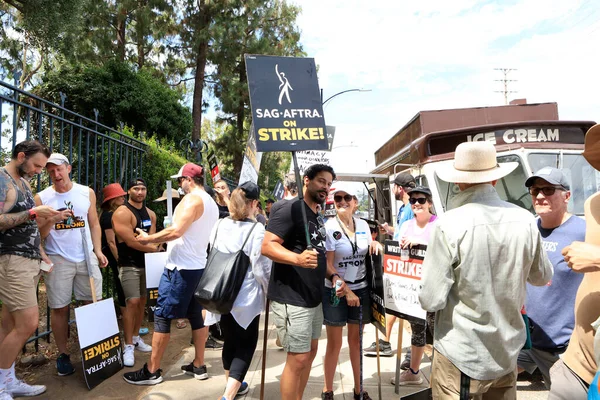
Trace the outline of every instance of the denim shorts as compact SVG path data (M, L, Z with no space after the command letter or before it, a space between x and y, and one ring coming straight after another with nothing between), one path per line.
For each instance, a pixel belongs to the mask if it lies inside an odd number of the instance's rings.
M176 268L172 270L165 268L159 284L158 293L157 305L155 309L155 316L161 317L167 319L172 319L187 318L191 320L195 318L202 318L202 306L194 299L194 292L202 275L204 270L179 270Z
M344 326L348 323L353 324L358 324L360 319L359 316L359 307L349 307L345 296L340 298L339 304L334 307L330 302L331 293L336 289L324 287L323 303L324 324L328 326ZM365 288L353 290L354 294L360 298L360 302L362 306L362 318L363 324L368 324L371 322L370 295L370 291L368 287Z

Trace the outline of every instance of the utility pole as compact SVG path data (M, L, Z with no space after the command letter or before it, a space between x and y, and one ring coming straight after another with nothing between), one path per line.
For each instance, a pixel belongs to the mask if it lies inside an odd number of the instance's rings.
M510 68L495 68L495 70L500 71L504 74L504 79L494 81L503 82L504 90L502 91L494 91L497 93L503 93L505 101L505 105L508 105L508 94L511 93L517 93L517 91L510 91L508 90L508 86L509 82L516 82L517 80L508 79L508 75L511 71L515 71L518 69Z

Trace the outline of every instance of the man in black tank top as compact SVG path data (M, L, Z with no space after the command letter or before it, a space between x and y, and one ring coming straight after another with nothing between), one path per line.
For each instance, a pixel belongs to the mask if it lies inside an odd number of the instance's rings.
M51 154L45 146L36 141L23 141L14 147L10 162L0 169L0 300L2 304L2 325L0 329L0 398L8 398L39 395L45 391L46 387L42 385L29 385L16 378L14 368L16 359L26 341L36 331L39 316L36 290L40 269L40 260L50 262L40 245L40 235L35 218L45 219L56 216L62 213L46 205L35 206L29 180L41 172ZM66 218L68 213L62 214Z
M156 214L144 205L147 194L146 182L141 178L137 178L130 183L128 189L128 201L114 212L112 222L117 241L119 274L126 300L126 308L123 319L125 342L125 348L123 358L125 366L134 366L134 349L144 352L151 352L152 347L146 344L138 335L144 315L146 300L145 261L144 254L158 251L158 245L143 245L135 240L137 227L149 234L156 233Z

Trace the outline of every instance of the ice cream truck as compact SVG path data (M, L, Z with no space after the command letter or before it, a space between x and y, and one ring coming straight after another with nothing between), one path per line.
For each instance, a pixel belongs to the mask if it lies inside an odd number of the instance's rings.
M527 121L502 123L426 133L415 137L407 135L398 142L400 147L388 163L388 170L393 164L393 171L386 175L386 181L382 182L381 171L374 171L372 180L377 183L371 184L370 193L374 201L370 218L389 222L394 221L400 202L395 199L391 189L396 173L409 172L416 178L417 184L429 187L432 191L435 211L438 215L443 214L452 198L460 191L457 185L440 180L435 172L453 163L454 151L459 143L472 141L488 141L495 144L498 162L518 162L519 166L512 173L498 181L496 188L502 199L534 212L531 198L524 184L527 178L543 167L550 166L562 169L570 179L572 196L568 207L570 212L577 215L583 215L584 200L600 189L600 173L590 166L582 155L586 131L596 122L588 121L533 120Z

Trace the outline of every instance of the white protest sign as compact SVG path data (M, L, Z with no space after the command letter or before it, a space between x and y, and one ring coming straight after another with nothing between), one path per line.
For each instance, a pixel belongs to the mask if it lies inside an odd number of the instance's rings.
M147 299L146 305L148 313L148 318L149 322L154 322L154 311L157 304L159 283L167 261L167 252L158 252L156 253L145 253L145 273L146 277Z
M79 343L82 355L82 360L84 375L87 386L91 389L99 384L104 380L109 378L123 368L121 338L115 311L114 300L110 298L76 308L75 312Z
M385 249L383 265L384 276L385 304L387 312L404 319L415 320L424 320L426 316L426 311L422 309L418 297L422 286L421 282L422 276L422 264L427 247L426 245L417 245L413 246L409 249L400 249L399 242L386 240L385 243Z
M299 172L302 177L307 168L314 164L320 164L331 165L330 157L330 153L326 151L308 150L310 151L301 151L296 153L298 164ZM290 173L294 173L294 167L293 162L290 167Z

